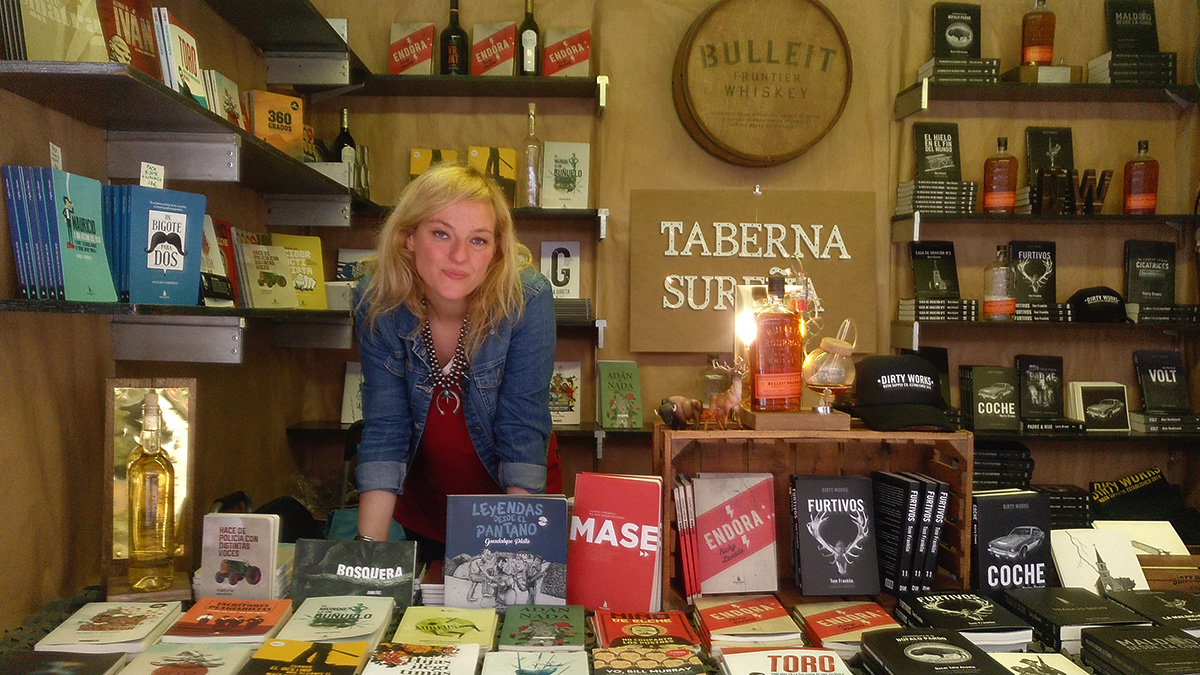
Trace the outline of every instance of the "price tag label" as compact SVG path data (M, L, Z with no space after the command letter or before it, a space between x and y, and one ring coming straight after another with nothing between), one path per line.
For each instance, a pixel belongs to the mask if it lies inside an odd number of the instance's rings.
M140 180L139 185L143 187L162 189L165 181L165 169L160 165L145 162L141 162Z
M62 170L62 152L61 148L52 142L49 143L50 153L50 166L54 169Z

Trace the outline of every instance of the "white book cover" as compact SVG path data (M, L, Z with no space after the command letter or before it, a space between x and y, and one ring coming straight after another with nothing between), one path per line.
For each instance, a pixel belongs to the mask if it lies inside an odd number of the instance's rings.
M588 203L590 163L589 164L590 147L589 143L546 141L543 148L542 193L540 207L545 208L557 208L588 209Z
M221 643L198 644L179 644L159 643L150 646L135 658L121 671L121 675L163 675L167 673L201 673L205 675L236 675L246 663L257 646L250 646Z
M1129 590L1149 590L1148 584L1128 535L1120 530L1100 530L1089 528L1051 530L1051 552L1062 587L1084 588L1103 596L1106 591Z
M252 131L243 106L240 88L235 82L218 71L209 69L204 71L206 79L210 84L211 95L208 102L210 110L232 124L247 131Z
M211 513L204 516L202 527L201 569L198 573L212 578L216 585L208 588L214 596L258 600L273 599L277 564L277 555L280 533L280 519L279 514Z
M1092 522L1092 528L1106 530L1111 529L1123 531L1130 537L1131 543L1137 555L1190 555L1186 545L1169 521L1123 520L1097 520Z
M1088 675L1088 671L1082 668L1070 658L1060 653L990 652L989 655L1007 670L1016 675Z
M475 675L479 665L480 645L472 643L449 645L427 645L384 642L379 645L369 657L361 675Z
M569 362L556 361L550 384L550 407L553 424L564 425L576 425L581 423L581 391L580 391L582 379L580 362L575 361Z
M360 362L346 362L341 417L341 423L350 424L363 419L363 407L362 390L363 376Z
M396 601L391 597L351 596L319 596L308 598L294 610L293 616L276 635L276 639L315 642L341 642L366 640L373 649L380 641L391 620Z
M824 675L851 675L852 672L839 655L830 649L810 648L776 648L759 651L731 653L731 650L722 650L723 674L728 675L794 675L798 672L820 673ZM793 664L807 664L814 664L797 671Z
M580 241L543 241L541 245L540 264L542 274L550 281L554 298L580 298Z
M588 655L586 651L492 651L485 655L481 675L526 675L546 673L554 675L588 675L589 671Z
M93 602L85 605L52 631L36 643L34 649L38 651L60 651L93 653L140 652L155 641L181 615L182 605L179 601L164 602Z

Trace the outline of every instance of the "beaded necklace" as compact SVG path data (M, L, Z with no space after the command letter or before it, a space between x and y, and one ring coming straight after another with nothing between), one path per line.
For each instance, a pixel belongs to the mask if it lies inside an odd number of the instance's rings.
M430 323L428 319L424 322L421 332L421 338L433 366L431 374L435 391L435 406L440 414L456 414L462 404L458 389L461 382L466 379L469 364L465 352L465 344L470 322L468 317L464 317L459 333L455 352L446 369L438 368L438 360Z

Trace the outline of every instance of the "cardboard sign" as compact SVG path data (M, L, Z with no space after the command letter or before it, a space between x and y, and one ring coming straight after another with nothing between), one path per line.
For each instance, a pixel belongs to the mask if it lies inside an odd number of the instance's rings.
M818 294L826 326L836 326L846 317L854 319L858 330L857 352L874 353L876 317L875 195L867 192L766 191L759 195L749 190L636 190L631 193L630 349L635 352L728 352L732 350L736 285L765 283L766 276L803 266Z

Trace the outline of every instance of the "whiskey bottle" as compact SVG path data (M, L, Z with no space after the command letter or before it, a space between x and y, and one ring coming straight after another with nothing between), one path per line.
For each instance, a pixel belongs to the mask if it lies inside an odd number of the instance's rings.
M1024 15L1022 27L1022 63L1034 65L1051 65L1053 61L1053 49L1056 19L1054 13L1046 9L1046 0L1034 0L1034 8Z
M521 151L517 193L517 207L538 207L540 202L543 150L542 143L535 133L536 115L535 103L530 102L528 106L528 133L521 145Z
M333 143L332 147L333 161L354 164L356 155L356 143L349 129L348 114L348 109L344 108L341 111L341 117L340 130Z
M1148 151L1148 140L1138 140L1137 156L1126 162L1124 169L1124 207L1123 211L1125 215L1152 215L1156 213L1159 162L1150 157Z
M1015 294L1015 272L1010 263L1007 245L998 245L996 251L996 260L984 270L983 308L982 317L984 321L1008 321L1014 318L1016 305Z
M800 409L803 385L802 372L804 358L803 347L803 334L799 317L784 301L784 277L773 276L768 279L768 298L755 309L756 336L750 346L751 395L750 402L752 411L796 411Z
M525 16L518 29L519 57L517 74L523 76L541 76L542 39L538 25L534 17L534 0L525 0Z
M1014 213L1016 199L1017 159L1007 152L1007 137L997 137L997 152L985 161L982 204L984 213Z
M449 24L440 34L440 72L444 75L469 75L470 59L470 41L466 31L459 25L459 13L458 0L451 0Z
M157 393L152 390L145 394L143 402L143 420L139 443L131 455L133 459L127 470L128 496L129 540L128 581L132 588L143 591L155 591L169 588L173 583L175 554L174 471L170 459L161 447L160 430L160 416Z

